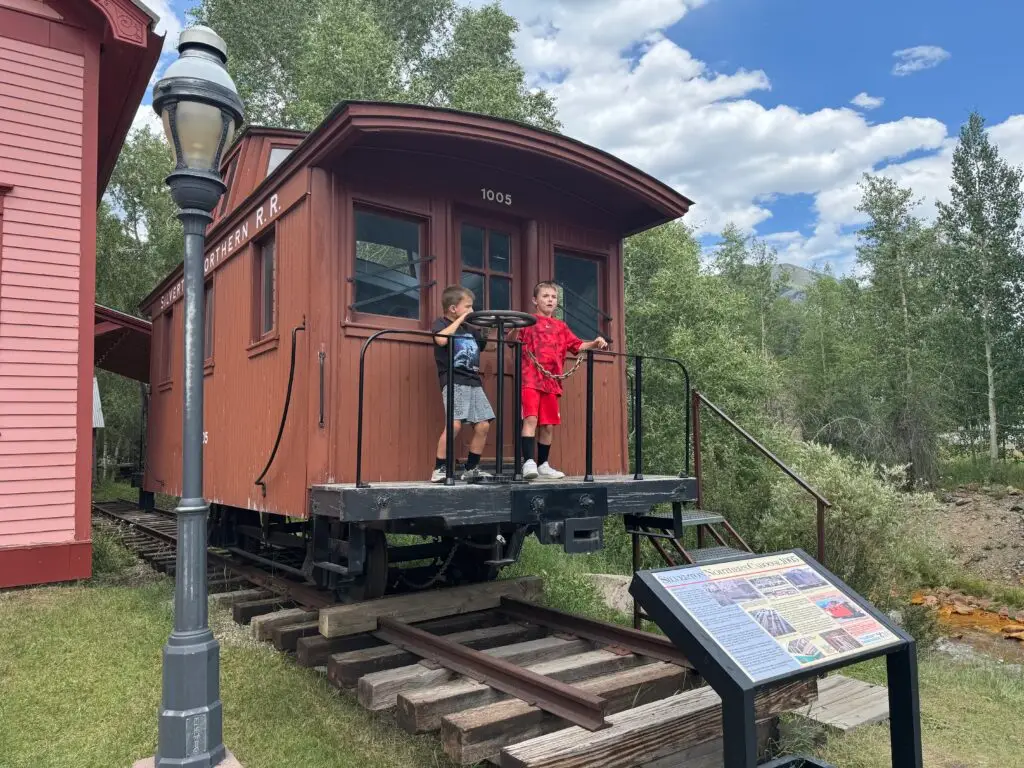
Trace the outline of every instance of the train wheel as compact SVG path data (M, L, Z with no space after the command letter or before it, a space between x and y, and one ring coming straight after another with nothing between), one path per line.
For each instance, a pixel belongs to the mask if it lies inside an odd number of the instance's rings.
M344 593L350 599L357 602L382 597L385 593L388 583L388 563L386 534L382 531L377 529L365 529L366 557L365 573L361 576L356 578L354 582L344 587Z

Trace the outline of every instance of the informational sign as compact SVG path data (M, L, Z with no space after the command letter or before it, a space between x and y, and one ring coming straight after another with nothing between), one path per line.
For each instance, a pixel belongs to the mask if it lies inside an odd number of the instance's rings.
M651 575L706 634L740 667L753 683L889 647L901 645L904 641L862 608L856 600L805 561L800 554L789 552L722 563L654 571Z

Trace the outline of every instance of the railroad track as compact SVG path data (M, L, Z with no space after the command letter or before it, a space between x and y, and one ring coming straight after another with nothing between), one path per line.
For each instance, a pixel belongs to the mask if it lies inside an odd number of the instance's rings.
M244 561L231 551L208 548L207 556L208 591L212 594L248 588L265 592L267 598L285 599L293 604L315 609L334 603L333 594L293 578L298 569L286 564L277 564L268 560L255 564ZM157 570L174 575L176 555L176 520L172 512L160 509L149 511L140 509L135 503L125 501L93 502L94 524L115 534L123 544Z
M211 550L210 577L220 587L211 602L231 611L234 622L249 626L256 640L270 644L302 667L317 669L348 698L373 713L391 712L396 726L412 734L436 733L450 761L459 766L493 763L505 768L584 768L598 764L605 768L708 768L722 764L720 699L666 637L558 611L538 604L543 583L536 577L482 583L352 603L311 604L302 586ZM93 506L133 549L159 567L173 569L174 517L164 511L144 512L125 502ZM817 699L816 678L758 692L758 740L766 752L775 735L779 715L803 708Z

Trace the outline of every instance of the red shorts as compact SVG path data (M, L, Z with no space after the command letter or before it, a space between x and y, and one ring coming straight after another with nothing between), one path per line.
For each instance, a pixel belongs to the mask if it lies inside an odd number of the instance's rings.
M521 396L522 414L523 419L533 416L538 418L538 425L560 425L559 396L530 388L523 388Z

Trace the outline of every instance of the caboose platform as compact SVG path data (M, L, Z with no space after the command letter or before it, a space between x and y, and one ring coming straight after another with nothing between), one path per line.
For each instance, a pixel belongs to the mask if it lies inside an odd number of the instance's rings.
M358 488L355 484L323 484L311 486L312 515L329 517L347 522L363 522L425 518L443 518L448 525L468 525L502 523L528 524L553 519L646 513L656 504L695 501L697 494L696 478L662 475L634 479L633 475L597 475L592 482L578 476L555 480L536 480L525 482L433 484L428 482L381 482Z

